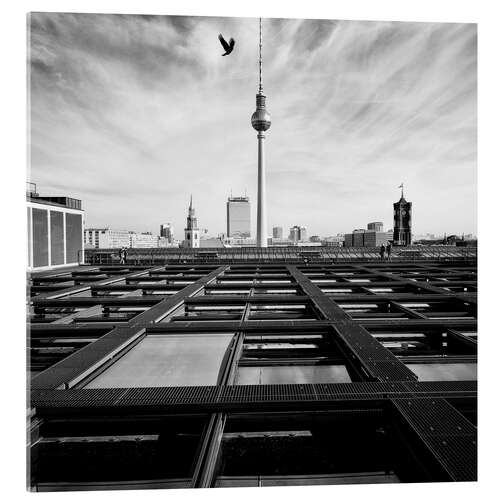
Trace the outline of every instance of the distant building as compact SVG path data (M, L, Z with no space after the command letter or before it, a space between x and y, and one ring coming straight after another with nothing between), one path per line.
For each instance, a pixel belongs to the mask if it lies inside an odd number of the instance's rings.
M456 241L456 246L459 247L477 247L477 239L464 239Z
M234 237L230 238L225 237L223 240L224 244L228 247L255 247L256 245L256 239L254 238L236 238Z
M399 201L393 204L394 210L394 229L393 236L394 244L402 246L411 245L412 239L411 231L412 207L412 203L405 200L402 185L401 186L401 197Z
M84 243L87 248L98 248L102 249L123 248L149 248L170 247L175 245L168 242L167 238L155 235L150 232L138 233L134 231L122 230L118 230L107 228L85 228L84 233Z
M318 235L314 235L309 238L310 243L311 242L320 242L321 240L320 236Z
M251 209L249 199L248 197L229 197L226 205L227 211L227 237L249 238L251 235L251 230L250 226L251 222L250 217Z
M165 224L161 224L160 227L160 237L162 237L166 238L168 243L173 243L174 239L174 229L172 224L171 223L167 223Z
M126 230L114 230L107 227L105 228L85 228L84 233L84 242L87 247L106 249L114 248L131 247L131 235L133 232Z
M290 239L293 243L297 243L301 241L307 241L307 232L306 227L302 226L294 226L290 228L289 241Z
M370 231L383 232L383 223L381 222L371 222L367 224L367 229Z
M67 197L39 196L36 190L36 185L28 182L27 195L28 256L27 264L28 270L49 269L78 264L84 261L84 241L83 237L84 217L84 212L81 207L81 200Z
M205 238L200 240L200 247L203 248L224 248L228 246L221 237L212 237L210 238ZM255 246L255 241L254 244Z
M382 232L363 230L356 230L351 233L345 234L344 239L344 247L377 247L383 244L385 245L392 240L392 232Z
M191 197L188 212L187 222L185 230L185 238L183 244L184 247L191 248L200 248L200 231L197 224L197 219L195 216L195 211L192 205L192 195Z
M340 247L344 245L345 236L343 235L338 235L334 236L329 236L322 239L321 242L322 246L340 246Z
M171 244L166 237L160 236L159 235L157 242L157 247L160 248L174 247L176 246L173 240Z
M278 226L274 227L273 228L273 238L278 239L283 239L283 228Z
M158 246L159 237L149 232L141 233L136 233L134 232L130 234L130 248L157 248Z
M292 245L292 244L289 238L274 238L274 237L270 239L269 247L270 246L282 246L280 247L288 246Z

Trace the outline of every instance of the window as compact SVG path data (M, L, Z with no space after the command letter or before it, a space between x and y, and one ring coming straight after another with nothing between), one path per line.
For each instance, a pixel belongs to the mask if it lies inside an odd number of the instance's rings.
M295 366L239 366L236 381L236 385L297 384L324 383L343 383L352 382L345 365L323 365Z
M477 363L408 363L407 365L418 377L419 381L448 381L471 380L477 380Z
M37 491L105 489L180 488L189 487L193 473L204 427L206 423L204 419L199 417L171 417L165 416L161 419L152 419L142 422L138 421L132 422L115 417L87 420L83 418L57 429L57 433L40 431L40 437L32 449L32 480L37 486Z
M217 465L216 487L322 484L376 483L392 483L410 479L421 480L411 460L396 443L380 412L371 414L371 419L346 414L343 419L340 415L319 413L313 418L294 414L254 417L249 416L229 417L224 430Z
M153 387L170 386L181 386L216 385L222 361L233 334L189 334L187 335L148 335L140 342L101 374L87 384L85 388Z

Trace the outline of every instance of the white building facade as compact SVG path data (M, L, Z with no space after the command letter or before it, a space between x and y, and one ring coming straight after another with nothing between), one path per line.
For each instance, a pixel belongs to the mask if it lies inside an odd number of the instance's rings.
M27 199L28 252L27 259L27 267L29 271L36 270L47 270L61 267L77 265L84 262L84 212L81 208L81 201L72 198L60 197L40 197L35 193L29 193Z

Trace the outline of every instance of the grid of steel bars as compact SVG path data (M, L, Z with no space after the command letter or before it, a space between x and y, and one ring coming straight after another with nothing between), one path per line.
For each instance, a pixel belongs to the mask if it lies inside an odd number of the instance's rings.
M477 276L475 263L458 260L445 262L354 262L337 264L317 263L179 264L152 267L130 266L90 266L31 275L29 322L33 447L49 421L92 415L183 414L209 416L190 482L191 487L215 486L220 443L227 416L238 413L325 411L381 407L400 424L432 466L431 480L471 481L476 479L476 429L472 417L476 402L476 383L472 380L422 381L412 367L436 364L471 366L477 362ZM148 335L190 334L203 332L228 333L234 335L221 365L216 385L85 389L86 384L103 372ZM346 364L351 382L270 383L238 384L238 373L244 367L322 364ZM304 335L322 337L313 355L299 343ZM265 334L268 345L255 357L258 336ZM284 334L292 345L280 346Z

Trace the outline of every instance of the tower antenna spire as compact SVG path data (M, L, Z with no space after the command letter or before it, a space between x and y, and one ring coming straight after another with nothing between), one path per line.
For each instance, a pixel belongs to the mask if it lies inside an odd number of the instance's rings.
M263 94L262 73L262 19L260 16L259 21L259 94Z

